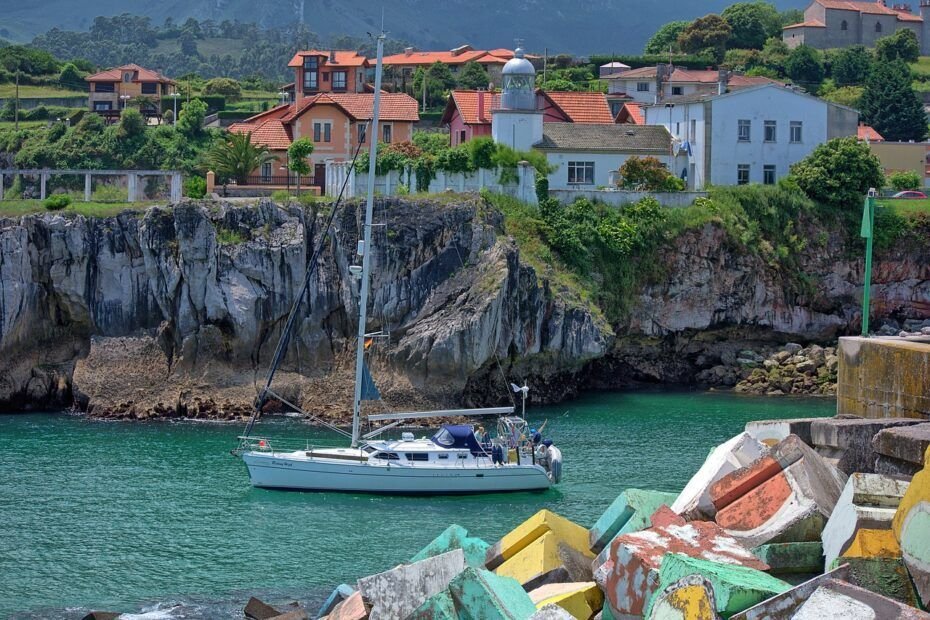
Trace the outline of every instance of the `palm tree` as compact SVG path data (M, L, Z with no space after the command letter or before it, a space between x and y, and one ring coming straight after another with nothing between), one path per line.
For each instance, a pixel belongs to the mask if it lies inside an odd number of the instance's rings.
M206 155L206 162L221 179L234 179L237 184L245 184L249 175L263 164L278 159L275 155L271 154L266 146L253 144L251 140L252 133L229 133L225 141L216 144Z

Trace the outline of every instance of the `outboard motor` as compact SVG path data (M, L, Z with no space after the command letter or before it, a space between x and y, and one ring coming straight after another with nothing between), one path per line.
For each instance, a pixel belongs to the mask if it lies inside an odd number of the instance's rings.
M548 448L548 467L550 480L554 483L559 483L562 475L562 455L560 450L552 444Z

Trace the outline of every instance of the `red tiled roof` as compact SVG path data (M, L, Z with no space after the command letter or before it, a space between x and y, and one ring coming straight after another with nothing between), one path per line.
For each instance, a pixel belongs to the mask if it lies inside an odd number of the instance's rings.
M564 112L571 122L578 123L612 123L614 119L604 94L599 92L580 92L576 91L560 92L552 92L540 91L554 106Z
M310 50L298 51L288 64L288 67L294 68L303 66L303 58L307 56L321 56L326 58L326 64L330 66L336 66L334 65L357 67L365 66L368 62L366 58L355 51L349 50L336 50L333 52L335 56L335 62L329 62L330 51Z
M924 21L921 17L906 11L886 6L882 2L854 0L816 0L817 3L827 9L844 10L857 12L866 14L883 15L892 15L903 21Z
M883 142L884 138L872 127L861 123L858 127L858 139L862 141L875 142Z
M261 121L257 123L246 122L233 124L227 129L231 132L236 133L246 133L251 132L251 136L250 141L254 144L263 145L272 150L285 150L290 146L292 139L290 128L284 124L281 120L275 119Z
M617 115L616 122L643 125L645 124L645 118L642 111L642 104L638 102L634 102L630 101L623 104L623 105Z
M137 77L132 82L154 82L174 84L176 82L156 71L145 68L133 63L130 63L87 76L85 80L91 82L117 82L122 81L123 72L128 71L132 71L137 72Z
M418 105L416 100L404 93L388 93L382 91L380 98L379 120L392 121L406 121L415 122L419 121ZM356 120L366 120L372 117L374 93L326 93L324 94L345 110Z
M451 116L456 108L465 124L491 124L491 110L500 107L500 92L485 91L484 117L479 118L478 111L479 91L472 91L456 90L452 92L441 122L446 123L451 122Z
M706 84L717 83L720 73L716 70L694 70L675 67L670 77L666 78L669 83L693 83ZM781 84L783 83L766 77L756 76L749 76L741 74L731 73L728 83L730 87L739 88L772 83ZM609 80L656 79L657 68L653 66L635 69L605 78Z
M808 20L803 22L790 25L784 27L783 30L798 28L807 27L825 28L826 27L824 23L817 20Z
M400 65L431 65L437 62L441 62L445 64L452 65L464 64L468 62L477 60L485 56L488 52L481 50L469 50L456 54L450 51L415 51L408 53L402 53L386 56L381 60L384 66Z

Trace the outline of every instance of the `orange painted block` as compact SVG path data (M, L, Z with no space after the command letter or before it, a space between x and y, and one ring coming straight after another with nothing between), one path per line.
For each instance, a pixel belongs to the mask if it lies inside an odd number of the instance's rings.
M751 490L782 471L782 467L776 460L769 456L765 456L746 467L734 471L712 484L709 491L711 499L718 512Z
M749 491L717 513L716 518L717 524L728 530L747 531L760 527L774 517L793 494L791 487L784 472L780 472Z

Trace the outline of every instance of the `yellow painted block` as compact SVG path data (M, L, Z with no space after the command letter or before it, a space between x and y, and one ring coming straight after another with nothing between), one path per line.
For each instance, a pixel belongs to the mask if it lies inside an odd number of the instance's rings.
M558 576L553 572L564 568L558 555L558 540L553 532L546 532L523 549L499 566L494 572L499 575L511 577L517 580L522 585L531 589L546 582L551 578L558 578L563 581L566 575Z
M578 620L588 620L603 608L603 594L595 582L579 582L577 583L556 583L543 585L529 593L531 599L538 609L550 604L555 604L562 608Z
M675 589L667 595L654 606L650 618L673 617L679 617L685 620L715 620L719 618L714 609L714 603L707 589L700 585L685 585Z
M588 547L589 530L559 515L547 510L541 510L525 521L505 536L489 549L487 559L489 568L494 569L503 562L513 557L547 532L552 532L559 541L591 558L594 557Z
M924 468L914 476L899 504L892 522L892 530L897 541L901 542L902 529L908 514L923 502L930 502L930 448L925 452Z
M901 558L901 548L892 530L859 529L850 545L841 555L845 557L870 558Z

